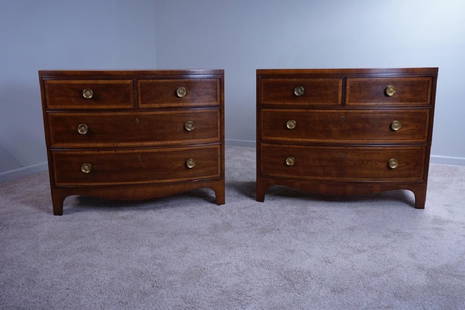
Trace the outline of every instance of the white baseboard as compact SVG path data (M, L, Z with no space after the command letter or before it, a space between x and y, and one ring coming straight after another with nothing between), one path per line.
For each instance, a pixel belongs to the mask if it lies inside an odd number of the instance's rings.
M13 180L17 178L18 178L39 172L41 172L47 170L48 168L47 161L19 168L6 171L2 172L0 172L0 182Z
M465 157L443 156L445 155L431 155L431 163L441 164L458 165L465 165Z
M431 163L439 164L460 165L465 165L465 157L459 157L440 155L431 155ZM236 146L242 146L255 147L256 145L256 141L254 140L232 139L226 139L226 143L227 145Z
M39 163L23 167L2 172L0 172L0 182L12 180L25 176L39 172L46 171L48 167L46 161ZM440 164L457 165L461 165L465 166L465 157L459 157L440 155L431 155L431 163ZM237 146L255 147L257 143L253 140L233 139L226 139L226 145Z
M244 146L255 147L256 145L256 141L254 140L233 139L232 139L226 139L226 145L237 146Z

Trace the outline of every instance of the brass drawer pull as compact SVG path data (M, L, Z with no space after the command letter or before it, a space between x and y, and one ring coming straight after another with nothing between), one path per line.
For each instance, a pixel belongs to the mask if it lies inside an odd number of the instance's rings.
M88 132L88 125L84 123L82 123L77 126L77 130L78 134L82 135L86 135Z
M396 120L392 121L392 122L390 126L391 130L395 131L395 132L399 131L402 127L402 123L400 121Z
M390 97L391 97L395 95L397 91L395 87L392 85L387 85L384 91L387 96Z
M293 166L295 165L295 161L296 161L295 157L287 157L285 161L286 166Z
M88 174L92 172L92 164L90 163L82 163L80 169L82 173Z
M391 158L390 160L389 158L388 165L390 169L396 169L398 167L398 163L397 159L393 158Z
M288 120L286 123L286 128L290 130L292 130L296 128L296 122L297 124L296 120Z
M186 163L185 164L188 169L191 169L195 167L196 165L196 163L194 159L190 158L186 161Z
M193 131L195 128L194 123L195 122L191 120L184 122L184 129L189 132Z
M83 89L82 92L82 97L85 99L92 99L94 95L94 91L91 89Z
M298 86L294 88L294 95L298 97L303 96L305 92L305 90L304 86Z
M184 87L178 87L176 90L176 95L178 98L182 98L186 96L188 92L186 88Z

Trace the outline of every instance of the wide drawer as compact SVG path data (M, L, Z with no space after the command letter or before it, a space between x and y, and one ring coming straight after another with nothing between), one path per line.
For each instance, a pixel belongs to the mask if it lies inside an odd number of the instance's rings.
M299 105L303 106L308 105L340 105L342 96L342 79L322 78L265 78L261 80L260 90L261 104L286 105Z
M177 144L187 144L216 142L220 140L219 110L177 111L137 112L64 113L60 112L47 114L49 125L51 147L102 147Z
M132 80L47 80L45 83L45 96L48 109L91 109L114 108L133 108L133 93Z
M192 148L152 149L101 151L52 151L52 157L54 168L54 177L56 185L60 186L79 185L103 185L172 182L220 177L220 145Z
M426 142L428 131L429 109L409 110L295 110L263 109L261 112L262 140L302 142L358 143L391 143L414 142Z
M195 106L212 106L220 104L220 79L158 79L156 80L138 80L139 101L140 107L172 107Z
M430 105L430 99L432 78L428 77L407 77L403 78L349 78L347 81L347 105Z
M303 179L340 180L355 181L421 181L424 175L425 155L425 148L420 146L404 147L326 147L279 145L261 144L261 172L263 176L284 177Z

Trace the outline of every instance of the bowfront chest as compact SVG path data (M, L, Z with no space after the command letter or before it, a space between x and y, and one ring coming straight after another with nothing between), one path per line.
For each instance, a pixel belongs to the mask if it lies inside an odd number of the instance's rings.
M224 76L223 70L180 70L176 71L39 71L52 197L54 215L63 214L63 201L67 195L81 195L124 200L147 199L169 195L202 187L209 187L215 191L217 204L224 204L224 98L223 94Z
M415 208L424 208L425 204L434 110L437 73L437 68L410 68L406 69L333 69L257 70L257 201L264 201L265 192L271 185L282 185L318 194L343 196L367 194L396 189L407 189L415 192Z

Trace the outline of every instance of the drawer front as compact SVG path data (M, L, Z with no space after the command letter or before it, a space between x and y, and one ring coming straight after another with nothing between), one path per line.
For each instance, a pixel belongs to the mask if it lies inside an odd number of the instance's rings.
M45 92L47 107L51 109L92 109L115 108L131 108L134 106L133 101L133 89L131 80L47 80L45 83Z
M428 131L429 109L413 110L296 110L281 110L265 109L261 111L262 140L302 142L358 143L379 143L426 142Z
M405 78L349 78L347 81L347 105L430 105L430 99L432 78L424 77L409 77Z
M220 140L219 110L200 110L196 111L169 111L147 112L81 113L47 113L50 131L50 141L51 147L105 147L128 146L174 144L187 144L216 142Z
M103 151L52 151L55 182L57 186L84 185L102 185L171 182L220 177L220 145L198 148L150 149Z
M340 105L342 96L342 79L318 78L298 78L276 79L266 78L261 80L261 103L264 104L287 105L325 105Z
M141 80L138 82L139 96L139 103L141 107L172 107L195 106L215 106L220 104L220 79L159 79L157 80Z
M424 175L425 155L424 147L340 147L281 146L276 145L262 144L261 149L261 171L264 176L297 178L298 179L309 179L359 181L421 181Z

